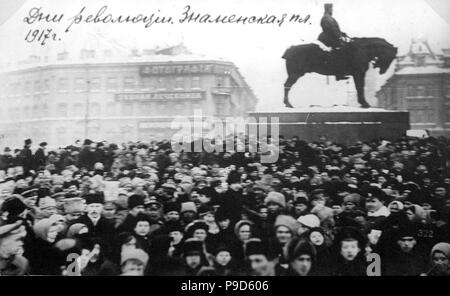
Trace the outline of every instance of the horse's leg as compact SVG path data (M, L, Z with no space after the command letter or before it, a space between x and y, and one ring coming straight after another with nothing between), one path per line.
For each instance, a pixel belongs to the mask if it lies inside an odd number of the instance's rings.
M365 80L365 72L363 72L359 73L353 74L354 81L357 92L358 102L360 104L362 108L370 108L370 106L367 102L365 98L364 92Z
M289 95L288 97L291 88L297 81L302 75L303 74L295 73L289 73L288 71L288 75L289 75L284 85L284 102L285 106L289 108L293 108L289 101Z

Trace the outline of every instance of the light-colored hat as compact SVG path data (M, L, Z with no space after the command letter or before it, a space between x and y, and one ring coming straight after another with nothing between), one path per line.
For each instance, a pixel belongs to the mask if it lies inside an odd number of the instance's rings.
M53 198L49 197L44 197L39 200L39 207L41 210L52 207L56 207L56 202Z
M312 214L309 214L301 216L297 219L297 221L306 226L310 228L319 227L320 225L320 221L318 217L316 215Z
M138 260L142 262L144 266L146 266L149 259L149 258L148 254L144 251L136 248L137 249L125 250L125 251L121 253L121 264L125 263L127 260L134 259Z

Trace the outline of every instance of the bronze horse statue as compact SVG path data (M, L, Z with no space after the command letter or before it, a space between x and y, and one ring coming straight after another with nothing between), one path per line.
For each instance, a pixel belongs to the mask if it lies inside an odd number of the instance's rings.
M353 38L351 42L346 45L345 49L335 50L328 52L321 49L318 45L313 43L301 45L293 46L287 49L282 57L286 60L286 65L288 77L284 85L284 104L290 108L294 107L290 104L288 95L291 88L303 74L314 72L324 75L334 75L338 73L348 75L353 77L357 92L358 102L362 108L369 108L370 106L367 102L364 95L365 75L369 67L369 63L373 62L374 68L379 68L379 73L384 74L396 57L397 51L396 47L381 38ZM338 72L336 67L340 67Z

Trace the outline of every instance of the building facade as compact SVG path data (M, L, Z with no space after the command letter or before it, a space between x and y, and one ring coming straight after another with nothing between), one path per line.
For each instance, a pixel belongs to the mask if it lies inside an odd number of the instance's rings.
M17 68L1 72L0 113L0 120L3 142L11 146L21 146L25 138L32 138L35 142L46 141L50 146L67 145L78 139L88 138L97 141L106 140L110 142L141 141L168 138L178 130L171 127L174 119L180 116L192 118L196 110L201 110L202 116L224 118L230 116L246 116L247 112L254 110L257 100L253 92L232 62L192 55L181 45L157 51L134 52L124 57L114 57L104 51L101 56L94 50L82 50L79 57L71 58L68 52L60 52L55 61L42 60L38 57L32 57Z
M442 53L436 54L426 40L417 39L412 41L408 54L398 57L395 73L388 80L377 93L380 107L391 110L408 110L410 114L411 129L419 129L428 130L431 134L436 136L443 135L450 136L450 49L442 49Z

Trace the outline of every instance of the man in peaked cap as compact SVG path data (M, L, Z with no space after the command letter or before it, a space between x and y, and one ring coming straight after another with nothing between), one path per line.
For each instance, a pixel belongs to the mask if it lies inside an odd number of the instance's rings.
M24 275L28 273L29 267L28 260L20 254L23 250L23 241L27 234L25 228L22 224L21 220L17 221L17 222L0 226L0 275Z
M25 141L24 148L21 150L19 156L21 166L22 165L24 172L25 175L28 175L31 169L32 171L33 167L33 156L32 152L30 148L32 143L31 139L26 139Z
M43 142L39 144L39 148L36 151L34 155L34 164L36 169L38 170L46 166L47 156L47 154L45 150L47 145L47 143L45 142Z
M111 243L113 238L114 232L114 226L111 222L107 220L101 215L103 210L104 198L103 193L97 193L93 194L89 194L84 197L86 201L86 213L78 219L71 223L81 223L86 225L88 229L88 236L93 239L97 239L106 244Z

